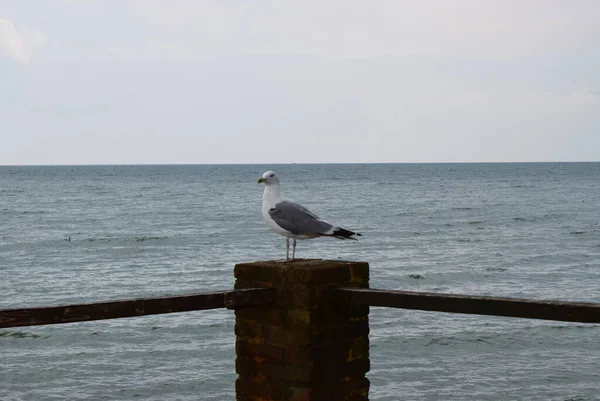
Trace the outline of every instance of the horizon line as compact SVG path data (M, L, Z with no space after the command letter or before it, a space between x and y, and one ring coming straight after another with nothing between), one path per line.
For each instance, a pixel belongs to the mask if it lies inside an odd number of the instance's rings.
M446 161L434 162L430 161L426 162L334 162L271 162L259 163L255 162L251 163L159 163L101 163L79 164L0 164L0 167L88 167L111 166L212 166L235 165L243 166L244 165L345 165L379 165L402 164L547 164L554 163L558 164L575 163L600 163L600 160L561 160L557 161Z

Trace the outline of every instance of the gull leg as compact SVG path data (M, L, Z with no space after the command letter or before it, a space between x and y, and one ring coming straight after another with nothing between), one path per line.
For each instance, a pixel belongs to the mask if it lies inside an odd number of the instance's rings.
M286 261L287 261L291 260L289 258L289 253L290 241L289 237L286 237Z
M293 246L292 255L292 261L295 257L296 241L296 239L293 239L293 244L292 242Z

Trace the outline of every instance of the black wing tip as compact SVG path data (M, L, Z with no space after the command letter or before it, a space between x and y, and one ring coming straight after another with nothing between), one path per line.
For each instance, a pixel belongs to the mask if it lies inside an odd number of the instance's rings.
M355 238L352 237L354 236L362 236L362 234L360 233L350 231L342 228L337 228L331 235L331 236L342 239L347 239L358 240Z

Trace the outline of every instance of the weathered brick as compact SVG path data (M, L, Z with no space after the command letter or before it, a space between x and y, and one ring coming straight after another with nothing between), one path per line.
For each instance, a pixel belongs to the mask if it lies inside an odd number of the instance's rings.
M236 381L236 394L237 400L244 399L244 398L254 400L260 399L266 401L289 401L292 394L292 389L286 383L270 382L254 382L245 378L238 378Z
M347 393L355 394L358 393L367 393L370 385L370 381L366 377L360 378L351 377L347 377L344 383L344 388Z
M349 352L347 356L347 361L351 361L362 358L368 358L369 352L369 342L368 337L357 337L352 343Z
M241 263L236 265L234 269L234 274L237 280L247 281L254 280L265 282L284 282L289 278L293 277L295 283L327 285L331 284L340 285L349 283L356 284L364 282L368 282L368 263L364 262L355 262L313 259L297 259L291 262L275 261L264 261L249 263Z
M359 378L364 377L366 373L370 370L370 362L368 358L366 359L358 359L351 361L344 361L339 359L335 360L319 360L315 366L315 370L319 376L327 376L329 380L338 381L343 380L348 377L353 378Z
M361 378L347 377L338 382L328 384L324 383L320 383L313 387L314 400L323 400L340 401L350 399L364 401L368 400L368 392L370 385L370 381L365 377Z
M353 263L350 267L350 279L349 283L359 286L368 284L369 280L369 267L368 263Z
M310 309L296 308L292 309L286 308L282 308L281 305L273 305L268 308L254 307L239 309L235 311L236 318L244 320L255 320L268 321L270 325L283 326L301 324L309 324L314 321L325 322L334 325L343 324L349 321L355 323L362 322L368 322L368 317L369 309L365 306L351 306L332 304L316 304Z
M350 321L350 323L345 323L334 325L331 324L324 326L321 332L321 337L337 339L345 339L359 337L367 337L370 331L367 319L359 321Z
M314 328L308 325L289 325L285 327L281 326L277 326L255 320L251 321L247 321L239 319L236 323L235 332L237 336L245 338L262 338L270 344L285 346L286 345L301 345L310 344L316 335L313 331Z
M361 262L310 260L298 260L288 263L273 261L239 264L235 266L236 288L275 288L275 298L273 304L236 310L236 370L239 376L236 386L238 400L284 401L349 400L368 400L369 381L364 377L369 368L368 307L334 304L327 301L327 292L329 288L344 286L357 287L368 287L368 264Z
M252 357L257 356L269 359L273 361L283 361L286 350L282 347L272 345L268 344L254 344L250 343L243 338L238 337L236 341L236 354L239 356L245 356Z
M311 369L315 367L315 360L313 354L314 345L292 345L285 347L283 355L283 362L292 366L298 366L306 368Z
M301 367L280 364L272 362L260 357L256 357L252 358L236 358L236 372L241 376L252 376L250 377L261 376L267 377L273 381L284 381L290 383L309 383L313 382L313 372L309 369L305 369Z

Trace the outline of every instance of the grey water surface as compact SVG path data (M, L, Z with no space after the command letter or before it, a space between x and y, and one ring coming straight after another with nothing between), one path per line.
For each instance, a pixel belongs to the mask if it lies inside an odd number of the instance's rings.
M600 163L533 163L529 164L450 164L240 165L0 167L0 309L181 294L232 288L234 263L285 257L285 239L269 231L261 217L261 186L255 182L265 170L274 169L281 177L283 195L299 202L323 218L364 234L358 242L323 239L298 242L297 257L369 261L373 288L600 302ZM371 308L371 400L600 400L600 325L596 325ZM234 314L227 310L212 310L169 315L0 330L0 400L235 400Z

